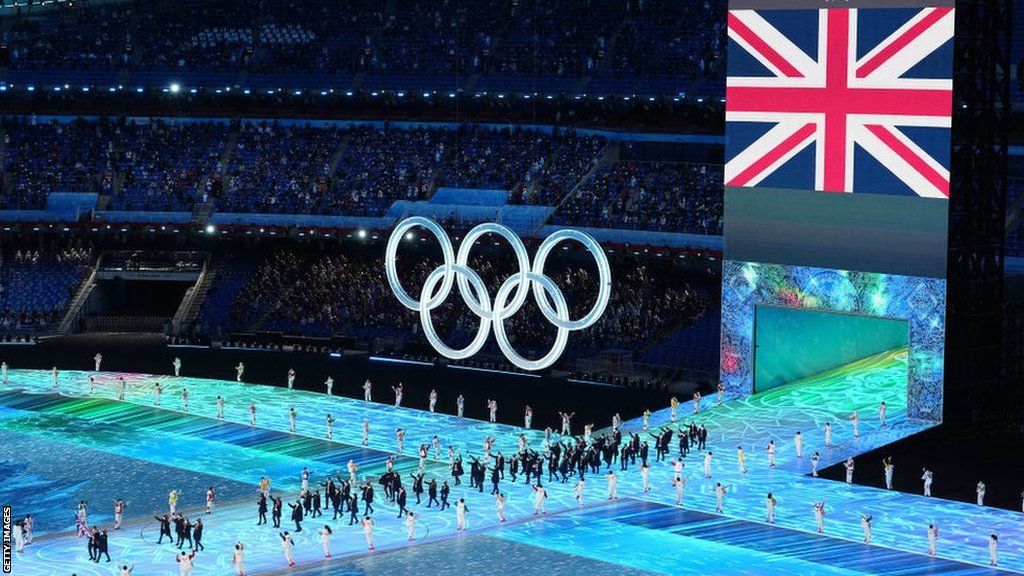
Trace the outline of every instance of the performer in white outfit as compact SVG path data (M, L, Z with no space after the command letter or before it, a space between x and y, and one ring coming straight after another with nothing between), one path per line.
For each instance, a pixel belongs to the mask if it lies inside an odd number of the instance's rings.
M372 383L368 378L364 383L362 387L364 392L364 401L368 402L372 402Z
M996 534L992 533L990 535L988 543L990 560L990 565L994 567L998 565L998 538Z
M769 492L766 497L766 522L770 524L774 524L775 518L775 509L777 505L777 501L771 492Z
M506 518L503 512L505 505L505 496L499 492L496 496L496 511L499 522L505 522Z
M542 514L546 516L545 503L547 496L546 490L541 485L533 485L535 497L533 512L534 515Z
M467 527L466 515L468 511L464 498L460 498L455 506L456 516L456 523L457 531L465 530Z
M463 395L459 394L456 401L457 414L457 418L462 419L464 415L464 411L465 399Z
M365 539L369 550L374 550L374 522L370 516L365 516L361 523Z
M880 424L883 428L887 426L886 419L886 408L887 408L886 404L883 400L878 407L878 412Z
M245 572L245 546L240 542L236 542L235 548L233 552L231 562L235 569L237 576L244 576Z
M216 401L217 419L224 420L224 405L225 403L223 397L218 395Z
M236 372L236 381L241 382L245 371L245 367L243 362L239 362L235 368Z
M854 437L860 437L859 430L859 418L858 414L856 410L854 410L850 418L852 425Z
M324 383L326 389L326 393L329 397L333 394L333 390L334 380L332 376L328 376Z
M179 357L175 357L172 363L173 368L175 377L180 377L180 371L182 363Z
M392 388L394 392L394 398L395 396L394 405L395 408L400 408L403 397L403 393L404 389L403 385L400 381L397 386Z
M533 412L532 408L528 405L526 405L524 411L524 428L531 429L532 423Z
M825 503L824 499L819 502L815 502L813 506L815 519L816 520L817 532L822 535L823 531L823 519L826 514Z
M984 499L986 491L986 487L983 481L979 481L977 484L976 489L977 500L976 501L978 506L984 506Z
M117 499L114 504L114 529L119 530L121 526L125 505L122 499Z
M407 530L407 538L410 542L416 540L416 528L415 515L412 511L408 511L405 518L405 523Z
M607 482L607 500L618 500L618 480L613 470L609 470L606 476Z
M94 357L94 365L95 367L94 372L100 372L101 368L101 364L103 359L102 353L97 353Z
M716 501L716 505L715 510L719 513L723 513L724 495L727 491L727 487L719 482L715 486L714 490Z
M575 413L570 413L558 412L561 419L561 435L570 435L571 431L571 420Z
M181 576L191 576L194 565L195 552L190 553L183 551L176 558Z
M933 524L929 524L927 531L927 535L929 551L930 556L936 556L936 546L937 542L938 528L936 524L932 523Z
M862 514L861 521L861 525L863 530L864 536L864 540L863 540L865 544L870 544L871 540L871 534L873 517L867 514Z
M923 474L921 478L923 481L923 492L925 497L931 497L931 489L933 481L934 476L933 472L929 470L925 467L923 470Z
M295 370L290 368L287 374L287 386L289 390L293 389L296 376Z
M689 477L684 477L677 474L673 479L672 484L675 489L676 493L676 498L675 503L678 507L683 505L683 501L685 485Z
M438 399L438 395L435 389L432 389L429 394L428 401L429 412L434 413L436 405Z
M318 534L320 537L321 542L324 552L326 558L331 558L330 543L331 537L333 533L329 525L325 525L324 527L318 530Z
M279 534L282 542L282 547L284 555L289 567L291 567L295 565L293 554L293 550L294 542L290 533L286 531Z
M803 442L802 433L799 431L797 431L794 438L794 441L796 453L798 459L802 459L803 449Z

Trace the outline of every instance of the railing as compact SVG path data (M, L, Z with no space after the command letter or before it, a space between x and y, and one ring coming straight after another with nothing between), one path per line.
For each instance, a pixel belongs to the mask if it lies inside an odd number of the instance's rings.
M85 304L96 282L97 271L96 267L92 267L86 280L80 285L67 310L64 317L58 327L57 332L61 334L66 334L70 332L76 324L82 313Z

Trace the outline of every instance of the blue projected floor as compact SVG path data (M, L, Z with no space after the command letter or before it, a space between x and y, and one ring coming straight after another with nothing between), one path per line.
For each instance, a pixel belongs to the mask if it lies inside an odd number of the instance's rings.
M607 502L603 475L589 476L582 509L577 507L571 484L548 483L547 516L532 516L533 490L523 483L502 482L508 522L498 522L494 497L463 485L453 488L450 500L467 499L469 531L456 531L454 511L409 504L418 514L416 540L410 541L396 507L379 496L374 506L376 550L368 554L361 529L344 520L308 519L296 537L294 573L306 575L419 574L445 569L478 575L542 571L549 575L750 574L989 574L987 534L1000 534L1000 562L1005 568L1024 569L1024 514L823 480L808 476L809 457L796 458L791 440L795 429L804 432L805 454L821 451L821 468L928 428L931 424L905 419L905 351L894 351L748 398L729 398L718 406L708 397L696 413L689 402L680 406L677 422L692 421L709 427L712 479L703 478L701 453L687 457L684 507L673 506L672 467L668 462L651 463L651 492L642 492L637 467L619 473L620 501ZM0 393L0 494L19 516L30 511L38 518L37 533L47 533L14 558L16 575L109 575L113 564L136 564L136 575L177 575L176 548L156 545L157 530L150 513L166 510L169 490L182 490L181 510L200 516L206 485L215 485L220 499L213 515L204 516L206 549L196 557L195 576L235 574L230 555L236 540L246 543L246 574L273 574L287 568L276 529L256 526L255 492L260 476L272 477L274 492L293 501L299 489L299 471L306 465L318 481L326 472L343 474L348 460L358 462L360 479L377 479L396 448L395 428L406 429L405 456L396 456L395 467L406 476L417 468L416 446L438 435L442 450L424 461L426 478L448 479L447 446L468 457L482 455L485 437L495 438L494 452L514 453L521 433L532 447L542 450L543 432L314 393L224 381L103 373L91 395L83 372L64 372L56 394L47 372L11 370L9 384ZM108 526L112 498L121 496L130 502L126 527L111 536L111 565L89 563L84 540L67 531L77 499L91 500L90 524ZM930 521L939 524L938 558L928 558L924 529ZM825 535L815 535L812 501L828 501ZM861 544L860 513L876 517L872 546ZM777 526L764 525L765 492L778 497ZM880 427L870 414L880 398L890 404L889 427ZM333 529L332 558L326 560L316 530L326 524ZM715 514L714 483L728 485L723 514ZM854 408L862 413L861 435L854 438L846 418ZM820 435L824 421L833 423L835 445L825 449ZM776 468L767 467L764 445L772 438L777 442ZM741 445L748 451L747 472L739 471L734 451ZM672 425L667 408L652 415L652 427ZM336 417L333 441L323 438L328 411ZM165 390L160 406L153 406L152 386L159 379ZM227 398L224 421L215 419L215 397ZM297 434L288 433L287 409L297 408ZM360 446L362 418L372 422L367 447ZM191 413L181 412L180 389L190 390ZM122 375L128 384L125 401L118 401L116 381ZM258 405L257 426L249 425L248 402ZM637 431L643 423L630 420L622 428Z

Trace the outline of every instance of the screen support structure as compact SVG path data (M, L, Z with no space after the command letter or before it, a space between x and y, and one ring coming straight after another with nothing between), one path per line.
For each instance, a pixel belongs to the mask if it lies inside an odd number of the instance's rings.
M956 48L954 58L954 110L952 140L948 267L945 416L950 420L963 421L978 419L1014 405L1008 401L1013 394L1005 373L1003 274L1004 266L1006 172L1010 110L1010 71L1011 0L961 0L956 3Z

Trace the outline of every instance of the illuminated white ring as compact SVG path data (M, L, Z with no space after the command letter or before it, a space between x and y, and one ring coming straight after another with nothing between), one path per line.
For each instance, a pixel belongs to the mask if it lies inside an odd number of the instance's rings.
M452 359L465 359L479 352L486 342L492 323L495 327L495 336L499 347L511 363L525 370L540 370L553 364L564 351L569 332L589 327L599 319L609 302L611 289L611 273L607 258L597 241L587 234L577 230L558 230L543 241L531 268L525 246L516 234L506 227L496 223L482 224L472 229L462 245L456 259L449 237L437 223L425 217L411 217L398 223L388 242L385 255L386 276L395 295L404 306L419 313L425 336L439 354ZM564 240L577 240L593 255L599 271L599 291L595 303L589 312L578 320L571 320L564 295L555 283L543 273L546 260L552 249ZM417 226L424 227L438 239L444 259L444 263L429 274L417 301L404 290L398 278L396 264L397 250L401 240L410 229ZM503 321L519 311L525 302L531 283L538 306L545 318L558 329L552 349L540 359L530 360L519 355L508 340ZM521 270L507 279L500 288L492 306L486 286L480 276L468 266L469 254L477 238L489 233L497 233L507 240L516 255ZM465 348L453 349L440 340L432 323L431 312L446 300L456 278L464 301L481 320L474 340ZM516 293L511 302L506 302L514 288ZM549 294L554 303L554 308L548 300ZM434 293L438 283L442 286Z
M520 271L509 278L522 278L530 269L530 260L522 240L510 229L500 224L494 223L484 223L475 227L467 233L458 251L456 261L457 265L468 268L470 253L477 239L491 232L500 235L508 242L516 257ZM459 289L467 306L478 316L492 320L508 318L518 312L525 302L529 295L530 281L519 282L517 291L509 307L494 305L493 312L489 310L485 311L471 293L466 275L456 274Z
M437 352L446 357L458 360L468 358L480 351L486 342L491 326L491 303L486 286L478 274L473 270L463 266L456 265L451 267L454 273L465 276L476 292L483 310L487 313L480 316L480 324L474 339L467 347L460 349L454 349L445 344L437 334L433 326L431 314L432 308L426 300L427 295L433 291L439 281L448 275L445 266L440 266L432 271L425 281L419 306L419 311L424 334L427 339Z
M454 261L454 252L450 239L443 229L433 220L419 216L407 218L398 224L390 237L386 248L385 259L385 268L388 281L396 297L407 308L414 311L420 311L423 305L423 293L418 301L409 295L402 286L398 276L396 263L397 251L400 242L408 231L418 226L427 229L435 236L441 248L444 260L442 266L444 277L440 291L426 302L425 306L429 309L433 309L440 305L448 296L451 290L455 275L452 269Z
M570 229L563 229L553 233L542 242L535 256L532 272L534 278L542 277L547 278L544 274L546 260L552 249L564 240L574 240L582 244L593 256L599 273L599 291L596 301L588 313L578 320L570 320L568 316L556 313L545 296L544 290L538 282L533 285L534 293L538 306L547 320L556 326L574 331L586 328L596 323L606 309L611 293L611 273L607 257L597 241L589 235L578 230ZM501 309L496 301L496 308Z
M531 360L520 355L512 346L508 339L505 331L504 322L507 316L495 313L494 330L496 340L499 347L510 362L521 369L529 371L535 371L544 369L555 363L564 351L568 340L569 328L556 324L557 330L555 341L550 351L539 359ZM569 319L569 311L563 293L550 278L530 272L526 274L525 282L521 279L523 275L519 274L510 277L499 289L495 298L494 308L499 311L504 309L505 302L514 284L522 285L534 282L535 289L545 290L550 293L555 302L559 320L566 324Z

